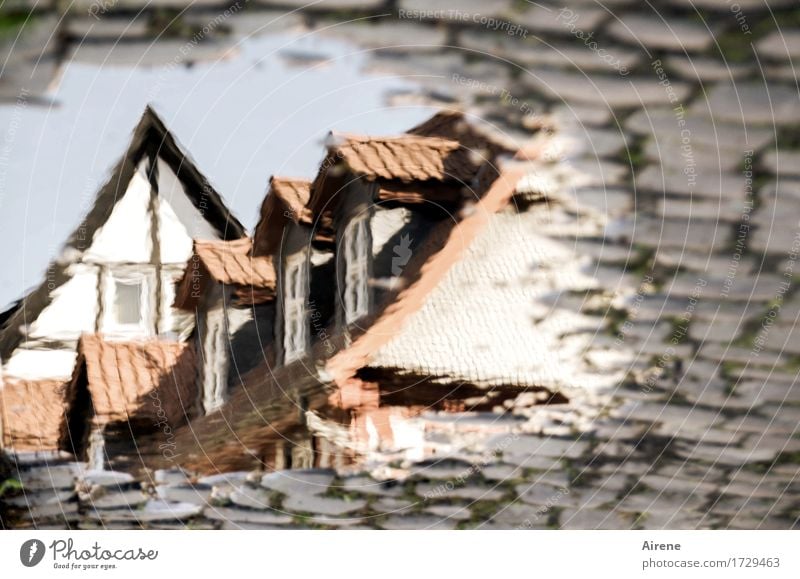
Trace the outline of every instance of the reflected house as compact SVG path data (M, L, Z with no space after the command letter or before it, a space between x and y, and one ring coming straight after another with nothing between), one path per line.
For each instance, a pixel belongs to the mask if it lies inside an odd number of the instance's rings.
M426 437L425 413L502 411L521 393L537 403L561 403L540 353L554 347L537 334L528 309L535 298L527 283L540 249L521 240L542 220L541 204L519 183L530 168L504 158L514 151L508 141L476 126L459 113L442 112L405 134L388 137L330 134L326 154L314 181L273 176L250 238L151 111L147 110L127 152L84 223L53 267L56 283L47 281L7 314L0 339L4 364L2 407L4 445L13 450L64 448L100 467L109 459L116 468L182 465L198 471L343 466L375 455L420 458L436 452Z
M85 456L102 449L105 428L131 432L159 430L157 405L162 403L173 429L197 412L194 352L189 340L195 329L194 315L173 307L175 283L181 278L193 251L193 239L224 242L245 237L245 230L230 214L220 197L185 154L153 110L147 109L134 131L131 142L81 225L71 235L59 256L50 265L45 280L5 314L0 339L0 356L2 360L2 389L0 393L3 447L15 451L66 448ZM160 402L148 395L155 390Z
M239 239L211 241L195 240L192 254L184 274L176 286L174 307L195 317L196 325L194 340L198 353L198 376L202 409L204 413L212 412L225 403L230 389L241 372L245 372L263 358L263 336L271 336L274 321L275 271L272 259L268 256L253 257L253 241L248 237Z
M253 257L269 257L275 266L274 328L259 365L237 378L242 387L230 390L227 402L179 434L185 465L201 471L242 469L257 464L272 469L338 466L366 459L376 453L419 458L428 452L422 425L415 418L426 412L473 412L497 409L524 392L541 404L565 401L542 385L542 365L531 355L539 338L524 313L529 304L524 287L530 269L529 251L516 249L521 231L513 222L533 223L521 217L514 200L523 192L516 187L525 170L511 161L501 172L494 161L506 150L494 149L457 114L444 114L416 128L415 133L383 138L331 133L320 169L313 182L273 177L253 239ZM471 146L452 139L418 133L460 134Z

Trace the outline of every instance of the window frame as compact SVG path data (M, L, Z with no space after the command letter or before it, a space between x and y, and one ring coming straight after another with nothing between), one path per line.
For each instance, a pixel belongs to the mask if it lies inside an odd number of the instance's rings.
M153 301L152 296L154 284L152 272L140 271L128 271L107 269L105 276L105 282L103 288L102 309L103 313L101 331L105 334L129 334L148 335L152 334ZM119 284L129 286L138 285L140 289L139 300L139 321L134 323L121 322L117 315L117 299L118 295L117 288Z
M307 301L309 285L309 266L306 251L301 251L293 255L287 257L284 262L281 283L282 326L283 330L281 341L284 365L301 358L307 353L310 337L310 331L307 316Z
M342 244L344 256L343 295L343 309L345 326L349 326L370 313L371 302L369 287L369 271L371 251L370 246L370 233L369 229L370 217L369 212L364 211L352 218L345 228Z

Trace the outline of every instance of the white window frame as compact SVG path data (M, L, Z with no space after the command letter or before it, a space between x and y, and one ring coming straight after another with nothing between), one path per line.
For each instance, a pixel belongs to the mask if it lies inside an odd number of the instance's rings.
M344 276L344 293L343 297L345 325L349 325L368 314L370 306L369 291L369 259L370 253L369 214L365 211L351 219L346 228L343 241L345 271Z
M127 335L152 335L153 299L154 278L151 273L139 271L109 270L106 272L103 296L103 321L101 330L103 334L112 335L118 334ZM140 285L140 294L139 298L140 310L139 322L135 323L120 323L116 316L116 289L118 283L132 285L136 284Z
M305 252L301 252L286 258L283 270L281 293L283 314L283 336L282 343L285 364L305 356L308 347L309 337L309 330L306 312L306 307L308 288L308 264Z

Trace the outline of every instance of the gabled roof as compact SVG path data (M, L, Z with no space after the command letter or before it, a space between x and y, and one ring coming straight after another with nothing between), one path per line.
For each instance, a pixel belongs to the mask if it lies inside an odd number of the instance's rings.
M481 163L479 158L458 142L442 138L405 135L390 137L370 137L330 133L328 153L313 184L309 206L314 214L318 215L325 209L327 202L336 191L344 185L342 167L354 175L363 177L370 181L431 182L441 183L450 182L468 185L477 174Z
M525 174L523 168L511 166L503 171L474 205L471 211L459 221L445 220L432 230L425 243L426 247L415 252L404 271L406 282L403 287L385 308L366 324L362 334L354 338L349 346L339 351L327 361L326 370L336 384L341 387L349 383L361 369L369 365L375 355L388 343L401 332L410 317L424 306L429 296L456 264L463 258L478 235L487 228L493 215L508 205L516 189L517 184Z
M65 395L66 385L64 380L47 379L41 380L16 380L5 379L0 390L0 422L2 441L8 448L12 448L16 451L54 449L58 448L66 413Z
M64 245L60 258L56 258L48 268L48 278L42 284L25 295L14 311L10 313L0 331L0 358L6 359L23 338L17 328L35 320L43 309L50 303L52 292L68 280L67 267L91 246L95 232L107 221L117 203L121 200L140 160L148 153L155 153L168 164L178 178L184 183L187 197L223 239L238 239L247 234L245 228L231 213L217 192L200 172L152 108L147 106L133 133L128 148L113 170L109 179L97 194L94 204L82 222L73 232Z
M269 189L261 207L260 216L253 235L253 255L258 256L274 255L280 245L285 225L290 222L306 225L314 229L314 240L323 243L331 243L333 239L330 216L326 214L316 220L308 206L311 193L311 182L307 179L272 176Z
M153 339L144 341L130 342L106 341L100 334L83 335L79 343L79 356L75 376L78 380L85 366L86 385L90 395L96 424L132 420L146 421L151 426L166 419L172 427L184 422L184 416L192 414L196 403L196 372L194 350L191 343Z
M194 247L195 252L214 280L227 285L237 285L252 286L260 288L274 287L275 281L275 273L271 259L267 257L253 258L251 254L252 242L249 237L231 241L208 241L194 240Z
M470 121L462 111L442 110L429 119L409 130L407 134L428 137L438 137L456 141L469 150L478 152L487 151L487 161L500 154L512 154L516 152L517 148L510 138L504 138L495 131L490 131L486 126Z
M399 292L371 319L366 322L363 333L355 334L349 343L340 335L332 335L323 339L317 336L305 358L275 369L259 365L243 377L244 387L233 392L229 401L218 413L199 418L176 433L176 443L187 450L181 464L204 471L216 469L223 471L239 468L252 457L241 449L260 448L269 441L285 436L305 415L296 412L296 399L305 399L309 411L338 413L378 407L384 384L361 377L363 371L369 368L374 356L403 329L409 319L424 306L430 295L467 252L474 240L489 226L492 216L508 206L523 172L518 168L512 168L502 174L476 203L473 210L459 220L444 219L430 233L424 247L415 252L402 274L405 282ZM465 394L471 399L488 390L468 384L455 391L451 384L435 393L442 402ZM416 378L417 391L429 390L433 381L422 382ZM235 428L236 444L229 441L230 428ZM494 387L491 392L504 394L510 391ZM323 379L317 370L322 362L325 368ZM411 388L407 383L404 388L410 392Z
M286 211L286 215L296 223L301 222L310 224L312 220L311 212L306 208L310 197L311 182L308 179L277 177L273 176L270 181L270 189L277 199L281 201Z
M477 171L478 166L467 150L456 141L434 137L420 137L413 135L405 135L394 137L368 137L356 135L334 135L335 144L330 148L329 158L333 155L340 157L352 172L372 180L380 178L390 180L413 181L425 181L429 180L444 181L450 180L469 181Z
M183 309L191 310L197 306L202 288L210 281L237 287L237 295L241 301L249 303L260 303L274 297L276 277L272 256L252 256L252 240L246 237L229 241L208 241L194 240L193 252L183 276L177 284L174 306Z

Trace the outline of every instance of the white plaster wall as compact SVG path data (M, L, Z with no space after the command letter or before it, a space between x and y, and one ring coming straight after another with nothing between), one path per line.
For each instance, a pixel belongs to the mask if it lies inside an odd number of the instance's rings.
M66 272L74 276L51 293L52 301L30 325L28 337L32 339L77 340L82 332L94 332L98 306L97 294L98 276L98 267L81 264L73 264Z
M100 263L146 263L150 261L152 248L149 208L151 187L146 177L145 161L143 159L127 188L123 198L118 201L106 223L96 231L91 246L83 256L83 260Z
M13 377L32 380L50 378L67 378L71 377L77 354L72 350L41 350L18 348L12 354L4 370L4 374L7 379Z
M389 209L379 207L375 209L370 221L370 225L372 238L372 256L375 257L381 252L388 241L394 236L407 224L411 221L411 213L407 208L401 207Z
M180 181L167 163L159 158L158 162L159 208L158 212L161 256L162 263L184 263L190 258L192 247L192 239L203 239L210 240L219 239L219 235L216 231L205 219L202 212L191 203ZM201 199L201 208L205 207Z

